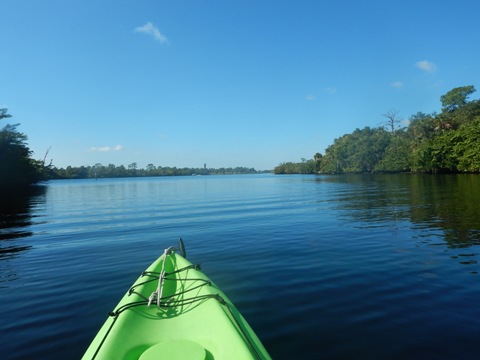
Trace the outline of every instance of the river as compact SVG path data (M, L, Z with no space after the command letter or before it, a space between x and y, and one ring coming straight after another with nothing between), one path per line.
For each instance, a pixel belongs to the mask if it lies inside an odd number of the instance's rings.
M480 264L480 177L473 175L406 175L283 176L261 175L172 177L51 181L26 194L3 196L0 207L0 346L3 359L79 359L107 316L140 273L168 247L183 237L189 260L198 264L220 286L246 318L274 359L472 359L480 355Z

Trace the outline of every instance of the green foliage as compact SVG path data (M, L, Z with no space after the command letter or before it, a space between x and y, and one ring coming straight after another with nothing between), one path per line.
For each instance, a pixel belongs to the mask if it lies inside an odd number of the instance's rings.
M27 145L27 136L17 130L18 124L8 124L0 130L0 191L4 192L13 189L23 188L36 183L45 179L48 175L50 165L45 166L44 161L31 159L32 152ZM3 108L0 111L0 120L11 117L11 115L7 113L7 109Z
M316 174L320 172L321 164L323 155L317 152L313 157L313 159L307 160L304 158L301 159L302 161L298 163L291 162L283 163L274 168L273 172L276 174Z
M463 106L467 103L467 97L476 91L473 85L458 87L451 90L445 94L440 97L441 103L442 103L443 111L450 112L454 111Z
M435 128L435 136L428 142L423 145L426 150L430 152L428 158L427 169L431 172L480 172L480 157L479 153L480 147L480 101L476 100L465 104L453 112L441 114L434 119L437 125Z
M139 177L154 176L181 176L204 175L219 175L242 174L251 174L258 173L255 169L243 167L211 169L199 168L181 168L156 166L149 163L145 169L139 169L137 163L133 163L129 164L127 169L124 165L116 166L110 163L107 167L98 163L93 166L87 166L60 168L54 167L51 172L52 178L59 179L101 178Z
M423 112L418 112L418 113L410 117L410 123L407 130L408 134L412 141L416 143L420 143L425 140L432 138L434 134L435 129L433 118L434 120L434 115L430 115L422 113Z
M31 159L31 152L26 143L27 139L26 135L17 131L18 124L7 124L0 132L0 189L4 191L10 189L24 187L42 180L42 169L38 161ZM4 118L6 113L2 111L0 116Z
M373 172L378 163L382 160L385 152L390 144L392 135L383 128L373 128L367 127L363 129L357 129L351 134L345 135L338 139L335 139L334 144L327 148L325 156L322 158L321 171L325 173L366 173Z
M318 162L314 160L303 160L302 162L298 163L291 162L283 163L274 168L274 173L277 174L313 174L318 172Z
M475 92L475 88L470 85L453 89L440 97L443 108L442 114L427 114L419 112L411 116L408 128L396 129L399 122L397 118L398 112L393 110L383 115L388 119L386 123L388 131L383 128L373 128L356 129L353 133L344 135L333 142L326 150L325 155L317 154L307 163L284 163L275 168L275 173L350 173L395 172L450 173L464 172L475 173L480 173L480 100L467 101L468 96Z
M0 120L4 118L8 118L12 116L6 112L9 111L5 108L0 108Z
M381 159L375 167L375 171L384 172L406 172L410 170L412 162L410 146L410 140L406 131L398 129L390 139L389 143Z
M462 126L456 131L451 134L449 141L449 156L446 157L452 162L452 169L454 165L457 172L480 172L480 115L471 122Z

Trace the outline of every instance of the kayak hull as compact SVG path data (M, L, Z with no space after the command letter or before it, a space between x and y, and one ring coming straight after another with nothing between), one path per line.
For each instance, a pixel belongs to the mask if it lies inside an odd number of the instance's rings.
M83 359L139 359L143 360L156 359L270 359L269 355L256 335L243 317L224 293L198 268L172 249L167 249L137 280L112 312L85 353Z

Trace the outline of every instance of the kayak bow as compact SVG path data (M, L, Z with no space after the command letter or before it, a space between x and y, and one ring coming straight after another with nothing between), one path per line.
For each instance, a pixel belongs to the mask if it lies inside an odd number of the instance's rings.
M142 360L159 359L243 359L271 359L265 348L244 318L226 296L200 269L198 265L193 265L171 247L166 250L136 281L112 312L88 348L83 359L138 359ZM180 239L180 251L185 254L183 243Z

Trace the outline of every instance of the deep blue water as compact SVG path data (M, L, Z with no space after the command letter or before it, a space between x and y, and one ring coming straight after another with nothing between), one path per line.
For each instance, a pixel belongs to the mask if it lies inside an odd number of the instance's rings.
M368 176L301 176L244 175L240 176L208 176L52 181L28 195L5 197L0 206L0 346L2 359L79 359L107 316L140 273L168 247L183 237L190 261L202 264L202 268L226 293L248 320L274 359L473 359L480 355L480 264L480 177L471 175L451 176L384 175Z

